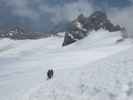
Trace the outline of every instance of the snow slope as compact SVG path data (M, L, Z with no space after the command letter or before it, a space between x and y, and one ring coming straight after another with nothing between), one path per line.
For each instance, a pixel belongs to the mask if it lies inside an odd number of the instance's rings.
M132 82L131 78L133 69L131 65L132 65L133 55L132 56L133 43L131 39L127 39L119 43L115 42L121 38L121 32L112 32L112 33L105 31L101 30L97 32L92 32L89 36L84 39L77 42L69 46L62 48L61 45L63 38L55 37L37 40L28 40L16 41L5 39L0 41L0 96L0 100L89 100L87 99L95 100L99 100L103 99L110 100L116 99L117 100L128 100L129 97L131 100L132 96L130 91L132 91ZM46 73L49 68L53 68L55 70L54 79L47 81L46 78Z

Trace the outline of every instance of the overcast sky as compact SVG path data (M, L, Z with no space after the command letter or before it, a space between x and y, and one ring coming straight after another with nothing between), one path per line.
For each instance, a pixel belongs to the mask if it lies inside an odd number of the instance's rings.
M63 21L72 20L78 15L81 13L83 13L87 16L88 16L93 12L96 10L104 10L106 11L113 22L116 23L120 24L128 29L128 32L133 33L133 27L132 29L133 23L132 17L133 15L133 0L0 0L0 28L5 28L10 27L14 25L23 25L28 28L29 28L34 31L43 31L45 32L50 30L57 24Z

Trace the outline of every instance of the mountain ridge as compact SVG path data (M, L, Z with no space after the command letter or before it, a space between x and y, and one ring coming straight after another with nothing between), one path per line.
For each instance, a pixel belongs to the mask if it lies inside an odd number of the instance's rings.
M87 36L90 32L94 30L95 31L100 30L98 29L103 29L108 31L111 32L119 31L123 32L127 30L119 25L116 25L112 24L112 23L108 18L105 12L100 11L96 11L93 13L88 17L86 17L82 14L79 15L75 20L71 22L71 24L66 32L64 40L63 45L64 46L68 45L78 40L82 39Z

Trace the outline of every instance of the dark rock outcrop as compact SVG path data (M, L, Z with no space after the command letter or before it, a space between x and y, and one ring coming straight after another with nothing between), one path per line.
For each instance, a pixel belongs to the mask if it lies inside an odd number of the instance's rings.
M63 46L65 46L69 44L74 43L76 41L70 33L65 33L65 36L64 41L66 42L63 42Z
M82 14L77 17L77 19L76 19L73 21L72 21L70 26L68 30L68 32L66 32L63 44L63 46L69 45L70 44L87 36L89 33L90 32L94 30L96 31L100 29L104 29L110 31L108 32L121 31L122 29L124 28L122 28L118 25L116 25L112 24L110 20L108 18L106 14L107 13L105 13L101 11L97 11L95 12L91 15L88 17L86 17Z

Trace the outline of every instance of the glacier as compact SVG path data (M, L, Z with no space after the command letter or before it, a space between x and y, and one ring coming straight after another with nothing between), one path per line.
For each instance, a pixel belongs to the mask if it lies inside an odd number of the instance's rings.
M109 32L101 29L101 30L92 32L86 37L68 46L62 47L61 45L63 41L63 37L59 37L55 36L47 38L35 40L19 40L1 39L0 42L0 100L132 100L133 98L133 66L132 68L133 62L133 40L129 38L123 40L124 41L118 42L121 38L122 39L121 32ZM47 81L46 72L50 68L54 69L54 74L53 79Z

